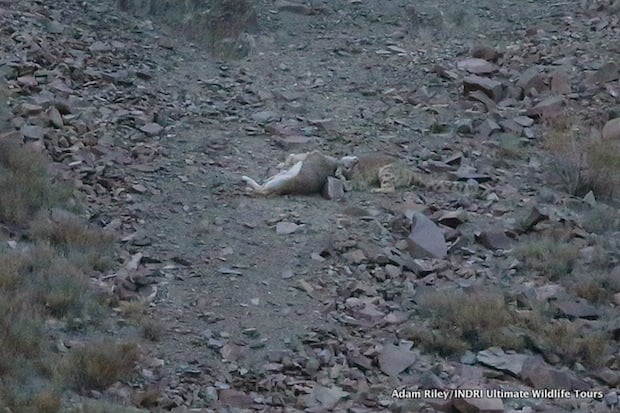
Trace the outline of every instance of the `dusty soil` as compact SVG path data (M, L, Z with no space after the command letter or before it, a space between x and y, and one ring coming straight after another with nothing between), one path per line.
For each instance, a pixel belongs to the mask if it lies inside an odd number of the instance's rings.
M394 411L441 411L441 404L392 398L393 388L434 388L422 379L432 373L441 385L468 388L499 385L515 389L537 387L530 381L452 356L444 357L413 345L409 358L415 359L407 371L388 376L378 357L384 347L408 338L401 331L405 324L427 325L415 299L421 290L451 288L496 288L516 296L518 286L530 281L539 286L546 283L515 264L511 253L487 248L474 239L481 232L501 229L519 240L515 225L534 206L551 216L552 230L565 221L578 222L582 212L568 209L568 202L579 202L550 181L547 167L552 155L541 150L545 125L538 118L531 128L532 138L520 137L519 156L506 156L496 136L482 136L477 129L487 118L486 111L463 95L462 77L469 75L455 64L470 57L471 47L484 44L503 52L494 76L512 85L523 71L534 65L591 73L607 61L618 61L618 14L604 3L496 1L431 2L326 1L310 15L287 12L268 1L256 2L259 26L252 37L252 52L242 60L226 61L215 59L203 45L189 42L161 23L123 13L107 2L74 9L63 3L50 7L62 23L83 30L96 30L93 41L122 43L100 62L105 67L148 72L148 77L131 76L131 84L116 83L105 88L108 103L89 103L109 117L98 138L133 154L133 161L117 163L109 179L118 179L126 189L92 202L92 222L115 223L124 241L118 245L121 266L142 253L134 278L140 278L138 291L127 291L120 280L116 290L129 299L148 297L146 317L161 326L157 341L141 340L144 359L133 390L158 389L158 398L151 410L204 411ZM434 172L436 164L454 157L488 179L479 198L412 188L389 194L353 191L340 200L326 200L319 196L254 197L246 193L241 175L264 179L289 153L320 149L335 155L383 152L407 159ZM466 222L448 235L450 248L447 258L418 260L418 270L402 247L403 234L395 229L394 220L407 210L423 211L428 215L460 209L467 213ZM602 397L559 399L510 399L495 411L608 411ZM600 380L595 369L566 364L591 390L609 394L619 384L617 336L608 340L606 369L613 378ZM150 137L132 127L119 128L118 109L139 110L165 129ZM570 105L580 105L585 114L618 111L618 96L607 95L601 104L595 96L575 90ZM524 115L530 104L514 99L500 108L499 120ZM604 303L595 328L606 329L619 303ZM350 298L371 297L380 316L367 309L352 312ZM406 258L393 261L376 252L395 246ZM277 222L291 222L300 225L293 234L276 233ZM473 120L471 131L456 133L459 121ZM546 362L559 368L565 364L543 352ZM104 86L85 85L84 97L91 86L100 97ZM610 248L609 272L619 258ZM453 73L442 77L440 67ZM617 92L618 80L608 82ZM585 262L578 271L589 271ZM364 358L355 362L352 353Z

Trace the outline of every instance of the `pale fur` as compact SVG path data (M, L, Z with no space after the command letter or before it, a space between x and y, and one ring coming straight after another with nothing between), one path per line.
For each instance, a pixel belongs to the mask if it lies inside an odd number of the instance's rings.
M465 193L476 193L480 191L476 181L467 182L436 179L426 174L417 171L415 166L405 161L402 161L388 155L378 154L370 154L365 156L360 156L358 162L351 168L345 169L341 168L336 172L336 176L344 180L346 190L370 190L371 192L386 193L394 192L398 188L417 186L435 191L451 191Z
M309 194L320 193L328 177L335 176L336 170L340 168L349 169L357 162L357 157L347 156L339 159L326 155L319 151L312 151L312 152L300 154L292 154L287 157L286 161L278 166L282 168L292 165L289 169L284 170L271 177L263 184L259 184L253 179L243 175L242 180L246 182L250 190L255 193L262 195Z

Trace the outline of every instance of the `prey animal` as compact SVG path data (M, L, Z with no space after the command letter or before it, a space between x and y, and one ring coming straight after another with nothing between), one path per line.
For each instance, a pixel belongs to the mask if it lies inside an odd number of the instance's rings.
M319 193L321 192L329 176L333 177L338 169L345 170L351 169L357 163L358 158L354 156L345 156L341 158L336 158L325 154L317 150L311 152L299 154L292 154L287 157L286 161L278 166L281 168L288 168L267 179L263 184L259 184L253 179L247 176L242 176L242 180L246 182L250 191L260 195L277 195L296 194L305 195Z

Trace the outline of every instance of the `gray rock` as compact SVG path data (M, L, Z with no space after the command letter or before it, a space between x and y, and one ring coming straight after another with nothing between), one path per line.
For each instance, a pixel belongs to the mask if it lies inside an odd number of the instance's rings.
M470 73L477 74L487 74L495 72L499 69L497 66L491 63L486 60L479 58L470 58L457 62L457 69L464 70Z
M541 356L535 356L527 358L524 363L520 375L523 380L535 388L560 389L587 390L591 388L590 384L579 378L569 369L565 367L560 369L551 367L545 363Z
M442 258L447 255L447 246L442 232L437 225L423 214L419 212L413 212L409 217L412 222L412 228L407 240L409 250L413 257L421 258L425 257Z
M615 391L611 391L604 395L603 400L607 406L611 408L615 408L619 403L619 397L617 392Z
M160 125L156 123L148 123L139 128L143 132L148 136L157 136L162 132L164 128Z
M25 139L32 140L41 140L45 137L46 129L39 126L33 125L25 125L20 129Z
M475 91L481 91L491 98L494 102L498 102L502 100L504 95L504 88L502 83L493 79L472 75L473 76L468 76L463 79L464 93L466 96Z
M344 196L344 186L343 182L339 179L332 177L328 177L326 181L322 191L322 195L325 199L334 200L342 199Z
M50 122L54 127L59 129L62 128L64 124L62 116L56 107L52 106L50 106L46 112L46 114Z
M277 113L272 111L265 110L267 111L260 111L255 113L251 115L251 119L258 123L265 123L280 120L281 116Z
M588 85L592 85L601 84L615 80L620 79L620 65L615 62L607 62L584 82Z
M531 230L534 226L540 222L548 220L549 216L540 212L534 205L530 211L528 215L525 219L521 224L520 230L527 232Z
M541 117L546 119L555 117L560 115L565 105L565 99L561 96L551 96L546 98L527 111L527 115L533 117Z
M386 344L378 357L379 366L382 372L390 376L395 376L409 368L416 360L416 353L410 350L411 345L401 344L399 347L392 344Z
M478 352L476 359L482 364L508 373L518 378L523 368L525 362L529 356L521 354L506 354L501 348L493 347L486 350Z
M501 131L501 127L497 122L492 119L486 119L485 121L481 123L478 127L478 133L484 138L486 138L492 135L493 133Z
M602 136L604 140L620 140L620 118L616 118L608 121L604 126L602 130Z
M589 319L596 319L600 317L600 311L594 306L585 300L583 299L577 298L573 300L563 300L555 302L554 305L559 311L560 315L572 319L578 318Z
M457 133L464 134L468 134L472 133L473 129L473 123L471 119L461 119L455 122L455 129Z
M281 221L276 224L276 233L280 235L288 235L293 233L297 231L301 228L301 226L294 223L290 222Z
M539 93L545 90L547 87L545 83L545 78L546 76L542 73L542 69L538 66L534 66L529 68L524 72L520 76L517 82L517 86L522 87L524 91L527 95L531 89L535 89Z
M477 236L476 238L479 243L489 249L493 250L502 249L506 250L511 248L515 241L511 238L506 235L505 232L500 230L501 231L484 231Z
M572 88L569 77L563 70L558 70L553 72L550 76L551 80L550 82L551 92L557 94L562 95L566 95L572 93Z

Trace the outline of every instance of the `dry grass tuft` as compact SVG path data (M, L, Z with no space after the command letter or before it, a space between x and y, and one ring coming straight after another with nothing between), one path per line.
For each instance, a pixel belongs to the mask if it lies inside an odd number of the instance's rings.
M144 413L145 410L129 407L114 404L108 401L100 400L90 400L78 406L73 407L68 413Z
M47 175L46 167L47 159L40 153L21 147L16 143L10 140L0 140L0 195L0 222L22 227L26 225L33 216L41 209L48 208L65 200L70 196L70 192L64 187L52 185Z
M92 343L80 349L75 350L70 356L66 368L66 372L71 381L76 388L82 390L88 389L101 390L105 389L114 383L118 381L126 378L132 374L134 366L138 359L138 349L137 345L129 343L123 343L119 344L108 341L102 341L104 342Z
M148 340L153 341L159 341L163 332L163 328L162 324L155 320L149 319L143 319L141 323L141 331L142 337Z
M102 271L110 267L112 263L110 258L113 244L113 234L105 232L98 228L92 228L76 216L67 213L62 216L51 219L45 214L39 214L31 224L31 234L34 238L47 241L54 249L80 269L93 269L97 271Z
M236 59L247 56L253 44L247 42L247 32L254 31L258 24L257 15L252 1L246 0L213 0L206 4L198 2L181 2L174 0L165 0L147 4L120 0L121 8L144 15L149 14L163 20L166 24L207 48L209 52L219 57Z
M579 251L577 247L573 245L564 243L560 243L554 240L546 238L534 238L527 241L514 249L514 253L523 263L526 269L537 271L550 280L554 281L570 274L572 271L579 255Z
M90 227L76 216L62 209L70 206L70 190L53 185L47 174L45 157L6 140L0 140L0 222L19 235L10 235L17 243L17 248L9 250L4 241L0 247L0 411L54 413L60 410L60 396L67 387L79 385L85 388L91 385L98 388L131 373L133 363L137 358L137 351L134 345L107 345L79 350L62 360L63 356L53 349L53 344L60 333L60 326L86 328L91 327L93 319L106 312L90 286L89 274L106 268L111 262L113 239L111 235ZM58 319L60 323L46 323L53 318ZM73 366L64 370L58 366Z
M542 302L530 310L515 312L514 325L521 329L528 337L528 341L534 351L540 351L544 354L554 354L560 357L563 365L571 365L578 362L592 368L600 367L605 359L606 344L608 340L606 332L593 330L586 325L581 324L579 320L572 321L565 319L556 319L552 308Z
M520 351L526 348L545 354L556 354L570 365L579 362L589 367L597 368L604 362L607 339L605 331L595 331L578 321L560 320L554 319L554 314L550 307L541 303L528 310L518 310L507 304L503 295L495 290L468 293L461 291L435 291L422 293L418 301L420 315L425 318L424 323L408 325L399 332L400 337L415 341L427 351L435 352L443 356L462 354L467 350L478 351L493 346Z
M606 305L612 303L613 295L620 292L620 279L615 275L608 271L602 272L584 273L574 277L570 282L569 287L576 295L585 299L591 302Z
M454 291L439 291L423 294L418 301L422 313L429 312L432 333L418 334L422 331L412 331L413 338L417 338L425 348L447 355L461 352L466 349L479 350L492 346L498 346L506 348L520 348L522 344L518 338L504 331L505 326L510 325L512 317L502 294L494 291L476 292L469 293Z
M584 214L583 226L587 231L599 234L604 234L612 231L616 231L620 230L620 213L617 209L601 204L599 204Z
M567 113L562 116L544 120L546 130L544 138L545 146L552 153L553 161L551 165L551 179L572 195L582 196L591 191L599 198L613 198L620 195L620 142L604 141L591 132L591 128L588 122L581 116L575 114Z
M59 395L51 391L47 390L39 393L34 396L32 403L37 413L55 413L59 411L61 406L61 401Z
M583 331L574 323L567 320L554 320L554 322L547 325L544 330L539 332L545 336L548 344L553 351L561 356L565 364L571 365L576 362L580 362L592 368L600 367L603 361L603 356L607 340L605 334L601 332L595 333L588 331Z
M0 291L0 332L0 350L0 378L19 375L24 367L23 362L37 358L41 354L43 337L42 330L42 321L36 307L29 303L28 294Z
M114 309L125 320L129 323L140 328L142 337L151 341L158 341L160 338L163 331L161 323L151 318L147 314L148 304L146 300L135 300L133 301L120 301L117 308Z
M604 141L600 140L591 142L586 146L585 151L587 166L587 180L593 192L600 197L607 198L612 198L620 196L620 142L614 141Z

